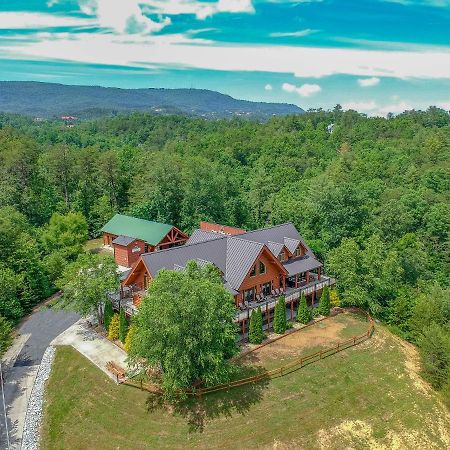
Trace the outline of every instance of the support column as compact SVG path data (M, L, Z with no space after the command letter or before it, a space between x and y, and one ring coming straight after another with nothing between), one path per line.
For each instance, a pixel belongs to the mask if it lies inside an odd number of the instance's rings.
M298 288L298 274L296 274L295 277L295 288Z
M310 281L310 273L308 270L306 273L306 283L308 284Z

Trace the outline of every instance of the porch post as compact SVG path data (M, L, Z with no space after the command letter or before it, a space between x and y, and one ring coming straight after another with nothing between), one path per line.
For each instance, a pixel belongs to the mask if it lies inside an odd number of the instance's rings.
M298 288L298 274L296 274L295 277L295 288Z
M308 270L306 273L306 283L308 284L310 280L310 273Z

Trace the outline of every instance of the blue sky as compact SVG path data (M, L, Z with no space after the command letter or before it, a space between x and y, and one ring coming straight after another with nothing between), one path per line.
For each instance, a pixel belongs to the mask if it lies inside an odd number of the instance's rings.
M91 84L132 88L141 87L187 87L212 89L243 99L294 103L304 108L332 108L336 103L373 115L401 112L405 109L424 108L431 104L450 109L450 0L7 0L0 2L0 80L31 80L72 84Z

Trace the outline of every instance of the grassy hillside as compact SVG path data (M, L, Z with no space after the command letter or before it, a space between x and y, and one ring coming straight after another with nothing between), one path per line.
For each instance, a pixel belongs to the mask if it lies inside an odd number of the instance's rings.
M390 334L384 327L378 326L373 338L360 345L308 366L287 376L256 386L239 388L226 393L215 394L168 409L154 406L146 393L130 387L116 385L82 356L69 347L59 347L48 385L42 434L42 449L76 449L231 448L285 449L300 448L337 449L360 448L449 448L450 434L446 427L450 417L434 392L418 377L417 357L414 348ZM365 326L339 317L336 322L323 325L343 338ZM289 345L282 339L270 358L260 354L258 363L274 365L273 354L282 360L282 348ZM305 351L308 339L306 334L302 337ZM309 339L311 347L317 344L314 339Z
M63 115L75 115L81 118L101 117L128 111L147 111L157 113L180 113L213 117L230 117L236 115L259 117L270 117L274 115L298 114L303 112L302 108L289 104L253 102L235 99L230 96L213 91L198 89L125 89L95 86L74 86L58 84L34 82L12 82L0 81L0 111L44 117L51 117Z

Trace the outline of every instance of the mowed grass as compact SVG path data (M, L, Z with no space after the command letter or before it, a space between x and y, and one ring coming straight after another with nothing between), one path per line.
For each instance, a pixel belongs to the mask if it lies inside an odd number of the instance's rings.
M41 436L41 448L46 450L59 449L149 449L162 448L173 449L190 448L213 449L286 449L409 448L450 448L449 415L435 393L418 377L417 355L415 349L393 336L384 327L378 326L373 338L359 345L307 366L286 376L255 385L250 385L188 401L169 407L155 404L155 399L147 393L128 386L119 386L112 382L96 367L69 346L58 348L47 387ZM343 321L349 327L340 330L335 338L347 337L350 331L365 329L366 324L359 323L352 317L339 316L331 320ZM258 361L250 363L266 367L266 359L261 354ZM274 358L267 358L268 367L272 367ZM286 357L280 354L280 366ZM316 347L313 338L309 345ZM301 352L308 352L308 348L302 348ZM303 330L295 334L307 333Z

